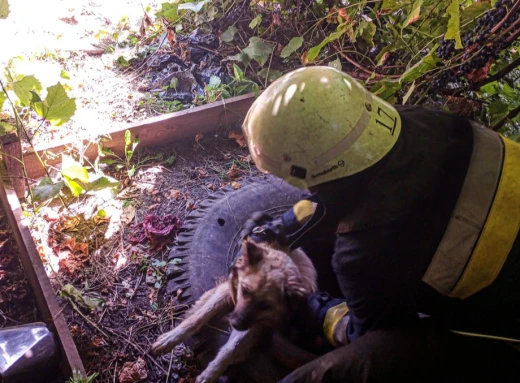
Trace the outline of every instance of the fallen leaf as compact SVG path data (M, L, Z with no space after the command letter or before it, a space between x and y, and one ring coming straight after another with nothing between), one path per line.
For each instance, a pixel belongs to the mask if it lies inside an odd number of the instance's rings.
M199 207L193 202L189 202L186 207L187 210L190 211L195 210Z
M234 181L230 184L232 185L233 189L237 189L241 188L242 184L241 186L241 183Z
M195 169L199 174L202 177L206 177L208 174L207 170L199 167L195 168Z
M140 357L134 362L126 362L123 366L119 375L119 383L136 383L143 380L147 379L148 375L147 374L146 364L144 360Z
M247 147L247 142L244 135L242 133L238 133L236 132L232 131L228 133L228 138L233 139L242 147Z
M202 133L198 133L197 135L196 133L195 140L198 145L199 143L199 141L204 137Z
M234 163L228 172L226 173L227 177L228 177L231 179L239 177L240 171L236 165Z
M130 224L133 220L135 216L136 209L134 205L129 205L124 208L123 209L120 219L122 224L126 225Z
M158 203L156 204L150 205L147 209L147 210L151 210L155 208L161 204Z
M174 200L178 201L182 199L186 197L185 196L184 193L183 193L178 190L175 189L170 192L170 194L171 198L176 199Z

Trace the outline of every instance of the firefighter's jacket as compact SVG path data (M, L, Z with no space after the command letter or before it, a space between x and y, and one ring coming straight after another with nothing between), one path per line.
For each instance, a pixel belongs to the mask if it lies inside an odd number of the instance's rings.
M352 341L372 329L405 324L409 320L415 320L417 313L431 315L451 330L520 339L520 145L478 124L453 115L420 107L397 107L402 119L402 131L395 147L377 164L356 175L318 186L311 200L317 202L324 214L310 213L305 203L300 203L284 215L284 221L298 231L295 238L309 239L330 235L335 236L335 252L332 258L332 266L346 300L349 319L347 338Z

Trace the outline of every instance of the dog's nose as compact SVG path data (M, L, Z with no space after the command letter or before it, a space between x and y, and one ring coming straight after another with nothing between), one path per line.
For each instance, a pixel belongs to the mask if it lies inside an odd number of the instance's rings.
M231 325L235 330L240 331L244 331L248 329L248 326L245 320L242 318L236 315L232 315L229 320Z

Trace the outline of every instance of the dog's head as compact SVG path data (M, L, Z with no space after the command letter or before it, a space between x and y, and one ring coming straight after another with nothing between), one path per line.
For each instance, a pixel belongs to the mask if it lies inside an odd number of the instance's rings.
M240 331L244 331L254 324L269 327L276 327L285 320L290 313L290 310L307 297L308 292L302 281L300 273L297 266L285 252L272 248L267 245L257 244L247 238L242 245L242 253L231 270L229 279L231 295L235 306L230 318L231 326Z

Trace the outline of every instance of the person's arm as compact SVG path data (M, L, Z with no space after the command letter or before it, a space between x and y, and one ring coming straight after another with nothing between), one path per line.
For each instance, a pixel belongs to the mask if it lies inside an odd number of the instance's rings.
M415 260L410 258L395 240L394 231L400 229L395 224L347 234L338 235L335 252L332 264L342 291L345 297L348 310L348 317L344 321L347 327L347 339L351 342L363 335L368 331L379 328L401 326L417 318L416 300L417 284L416 265L410 264Z

